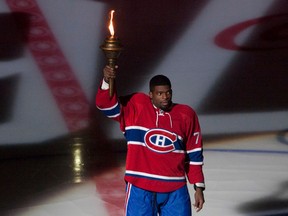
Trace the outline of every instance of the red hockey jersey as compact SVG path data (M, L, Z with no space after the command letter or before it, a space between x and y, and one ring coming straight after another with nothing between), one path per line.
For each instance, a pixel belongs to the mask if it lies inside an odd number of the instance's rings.
M122 130L127 141L127 151L125 180L138 187L147 190L157 192L168 192L176 190L186 184L186 175L191 184L195 184L204 187L204 176L202 170L203 161L202 146L202 138L199 124L197 116L194 110L188 106L179 104L173 104L173 108L168 112L161 111L153 105L148 95L141 93L136 93L128 96L117 98L116 93L111 99L109 96L109 90L103 90L99 88L96 98L96 105L106 116L119 122L121 131Z

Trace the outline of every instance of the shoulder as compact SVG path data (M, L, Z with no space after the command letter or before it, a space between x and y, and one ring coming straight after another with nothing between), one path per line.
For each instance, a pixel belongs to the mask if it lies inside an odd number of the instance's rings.
M140 92L136 93L134 95L135 98L140 99L146 100L150 98L149 97L147 94Z
M141 92L136 92L138 93L129 94L131 95L123 96L119 97L119 98L121 102L121 104L125 104L124 105L128 103L146 103L150 101L150 99L148 95Z
M197 115L194 109L191 107L185 104L174 104L173 109L173 111L180 113L182 114L180 115L184 115L192 117Z

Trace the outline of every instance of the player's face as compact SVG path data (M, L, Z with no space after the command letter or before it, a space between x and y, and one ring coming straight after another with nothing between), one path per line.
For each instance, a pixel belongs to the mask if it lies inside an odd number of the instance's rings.
M158 86L155 86L153 90L149 92L149 95L153 104L158 108L162 109L162 110L166 111L170 109L172 104L172 89L167 85L162 85Z

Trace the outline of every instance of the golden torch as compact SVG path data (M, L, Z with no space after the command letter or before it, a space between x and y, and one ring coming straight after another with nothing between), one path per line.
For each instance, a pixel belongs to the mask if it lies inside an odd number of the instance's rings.
M107 63L111 68L115 68L117 60L123 48L121 44L119 39L114 35L113 18L114 10L111 10L110 15L110 19L109 26L110 36L107 37L104 42L100 47L104 53L106 57L107 61ZM109 81L109 94L111 98L114 92L114 79L110 78Z

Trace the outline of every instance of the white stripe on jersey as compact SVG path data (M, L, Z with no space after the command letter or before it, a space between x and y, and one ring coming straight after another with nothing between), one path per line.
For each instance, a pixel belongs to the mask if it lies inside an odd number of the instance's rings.
M133 129L143 130L144 131L148 131L149 129L145 127L139 126L127 126L126 128L125 126L125 131Z
M132 141L128 141L127 144L130 145L136 145L147 146L142 142Z
M143 172L134 171L128 170L127 169L125 173L135 175L139 175L148 177L161 179L168 180L184 180L185 178L185 176L179 177L164 176L160 175L151 174Z
M197 148L187 151L188 154L194 152L202 151L202 148Z
M191 165L203 165L205 163L201 162L197 162L191 161L188 163Z
M110 110L111 110L118 106L118 101L116 104L111 107L105 108L101 108L97 106L98 109L103 111Z

